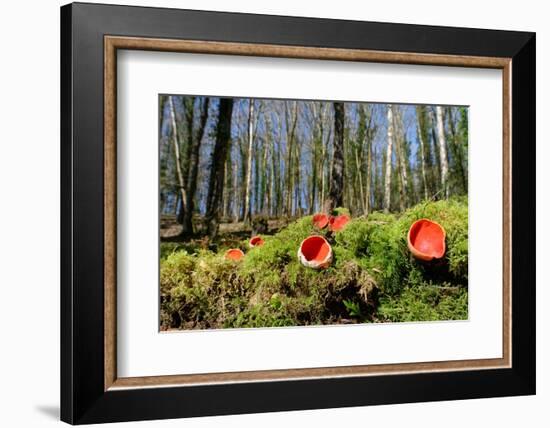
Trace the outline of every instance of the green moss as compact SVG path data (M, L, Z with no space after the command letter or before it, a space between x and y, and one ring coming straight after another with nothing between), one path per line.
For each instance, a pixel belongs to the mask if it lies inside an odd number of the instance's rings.
M439 286L418 286L404 289L398 296L385 296L380 299L380 304L378 308L377 314L381 321L397 321L404 322L423 321L454 320L464 320L468 319L468 295L466 289L459 287L443 288Z
M410 283L421 283L426 281L447 282L455 284L467 284L468 276L468 209L464 199L454 199L448 201L428 202L420 204L406 211L400 216L379 213L371 214L367 220L361 218L351 221L345 229L336 235L336 244L349 252L348 256L356 259L361 266L370 271L375 278L381 291L389 293L396 293ZM407 233L412 223L420 218L428 218L441 224L446 230L446 238L447 252L444 260L438 263L426 263L415 260L411 255L407 247Z
M183 250L179 247L166 247L161 262L161 322L163 328L199 328L256 327L327 324L341 322L402 321L452 319L467 318L468 245L468 209L466 199L454 199L449 201L425 202L410 209L400 215L377 213L354 219L340 232L333 234L326 229L321 231L313 227L311 215L304 217L290 224L272 236L264 236L265 245L251 249L247 249L247 240L241 240L238 244L247 254L240 263L224 260L225 245L220 245L217 252L203 249L199 246ZM441 224L447 231L447 250L445 258L437 263L421 263L411 257L406 244L407 231L412 223L419 218L429 218ZM300 243L311 234L322 234L332 244L335 259L329 268L318 271L306 268L299 263L297 253Z
M332 214L335 215L346 215L351 216L350 210L347 208L342 207L338 207L334 209Z

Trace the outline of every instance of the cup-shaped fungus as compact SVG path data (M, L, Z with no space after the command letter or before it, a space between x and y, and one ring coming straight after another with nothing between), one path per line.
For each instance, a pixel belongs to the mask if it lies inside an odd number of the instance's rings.
M434 259L440 259L444 256L446 249L445 241L446 233L443 227L436 222L426 219L421 219L414 222L408 231L407 240L408 247L413 256L417 259L424 261L430 261Z
M226 259L230 260L237 261L241 260L244 256L244 255L243 251L239 249L234 248L226 251L225 256Z
M264 244L264 240L258 235L254 236L249 240L249 247L252 248L261 246Z
M338 232L344 229L344 228L351 219L348 215L342 214L343 215L334 216L329 219L329 229L334 232Z
M298 251L298 258L303 265L314 269L320 269L328 267L331 264L333 256L333 252L330 245L324 237L317 235L313 235L303 240Z
M329 222L329 218L326 214L322 213L318 213L313 216L313 223L315 227L319 229L323 229L327 226Z

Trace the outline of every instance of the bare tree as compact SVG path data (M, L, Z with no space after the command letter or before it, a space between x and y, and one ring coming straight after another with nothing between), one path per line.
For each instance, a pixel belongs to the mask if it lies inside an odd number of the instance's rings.
M344 124L345 112L344 103L338 102L333 102L334 112L334 144L329 195L325 202L324 211L328 213L332 212L337 207L342 206L343 202L345 165L344 164Z
M322 149L321 154L320 165L319 169L321 174L321 189L320 202L324 203L325 199L325 195L328 193L327 189L330 176L330 168L332 164L328 158L327 160L328 149L329 143L332 137L332 133L333 123L328 123L328 118L329 116L328 111L330 107L330 103L322 103L321 107L322 111L321 119L321 123L323 126L323 130L327 129L326 135L326 139L321 141L322 143ZM321 131L322 136L324 131Z
M162 134L162 125L164 117L166 100L166 96L160 94L159 99L159 136L163 135Z
M409 185L405 147L405 131L403 123L401 107L398 106L393 108L396 110L393 118L394 122L395 143L396 155L398 163L398 168L400 179L400 207L402 211L409 205L409 194L408 196Z
M468 188L466 172L464 166L464 157L463 150L461 146L461 139L459 134L456 129L455 120L452 113L452 108L448 107L446 110L448 121L452 139L451 150L453 155L454 161L454 170L456 171L456 175L458 175L458 180L463 192L466 193Z
M215 143L211 158L211 169L209 181L207 200L206 221L208 236L212 239L216 237L219 229L219 214L224 182L226 160L231 136L231 122L233 107L233 98L221 98L219 104L219 109Z
M367 128L365 133L366 143L367 156L366 163L366 176L365 199L365 206L364 213L368 215L371 210L371 197L372 189L371 191L372 175L372 166L373 144L374 134L375 130L373 127L373 113L372 106L369 110L368 115L369 118L367 124Z
M233 164L233 222L238 222L239 218L239 207L238 188L239 190L238 181L238 163L235 161Z
M247 170L245 186L245 193L244 218L244 222L247 223L250 218L250 198L251 190L252 168L253 145L254 139L254 100L250 98L249 102L248 117L248 142L247 165L246 170Z
M185 203L187 199L186 194L180 159L180 145L176 121L176 116L175 109L172 96L168 96L168 102L170 114L170 121L172 132L172 138L174 150L177 176L179 188L181 193L182 209L185 213L186 209Z
M191 134L189 141L190 147L189 151L187 183L186 184L186 209L183 218L183 227L182 234L188 234L193 233L193 227L192 220L194 209L194 202L197 185L197 181L199 161L200 148L206 125L208 118L209 103L210 101L208 97L206 97L201 106L201 112L199 122L199 127L195 136L193 133L193 127L188 128Z
M417 136L419 143L420 160L421 166L422 183L423 187L424 199L428 199L428 188L426 172L425 148L425 144L423 134L423 129L422 122L424 119L425 115L423 106L416 106L416 111L417 127L416 125L417 132Z
M448 165L446 145L445 132L443 117L443 107L439 106L436 106L437 129L439 145L440 154L441 172L441 186L445 196L445 198L449 198L448 173Z
M285 125L287 133L286 139L287 147L287 153L285 165L286 191L286 196L285 211L288 216L292 215L292 201L294 176L292 173L295 137L298 113L297 101L292 101L292 110L289 109L288 102L284 102L285 110L284 114L285 116Z
M385 168L385 178L384 185L385 189L384 194L384 211L388 213L390 209L391 197L391 183L392 161L392 154L394 133L393 116L393 107L390 103L387 107L387 146Z

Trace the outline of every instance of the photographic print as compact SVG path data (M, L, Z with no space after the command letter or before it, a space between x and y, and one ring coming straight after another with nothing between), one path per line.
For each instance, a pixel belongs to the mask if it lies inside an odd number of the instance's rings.
M310 100L270 99L164 94L159 96L160 331L174 330L281 327L344 324L468 320L468 106L392 104Z

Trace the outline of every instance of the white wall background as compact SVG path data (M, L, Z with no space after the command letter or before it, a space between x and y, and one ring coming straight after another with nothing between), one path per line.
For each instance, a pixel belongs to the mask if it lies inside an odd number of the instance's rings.
M0 354L0 425L8 427L42 427L58 425L59 387L59 11L59 0L28 0L23 2L3 2L0 11L1 52L0 79ZM550 369L548 365L550 353L550 318L544 304L550 297L548 289L550 274L541 269L550 255L545 240L550 238L550 228L546 220L550 214L550 202L543 186L550 182L548 131L542 127L550 113L545 97L549 95L549 69L550 34L544 2L534 0L481 2L477 0L464 0L447 4L434 0L372 2L315 0L311 1L280 0L262 3L242 0L163 0L119 1L126 4L349 19L537 31L537 123L537 175L538 181L537 228L537 284L538 396L309 411L148 422L143 422L138 426L180 427L201 427L358 426L459 427L491 425L501 427L542 426L549 422L547 408L550 403Z

